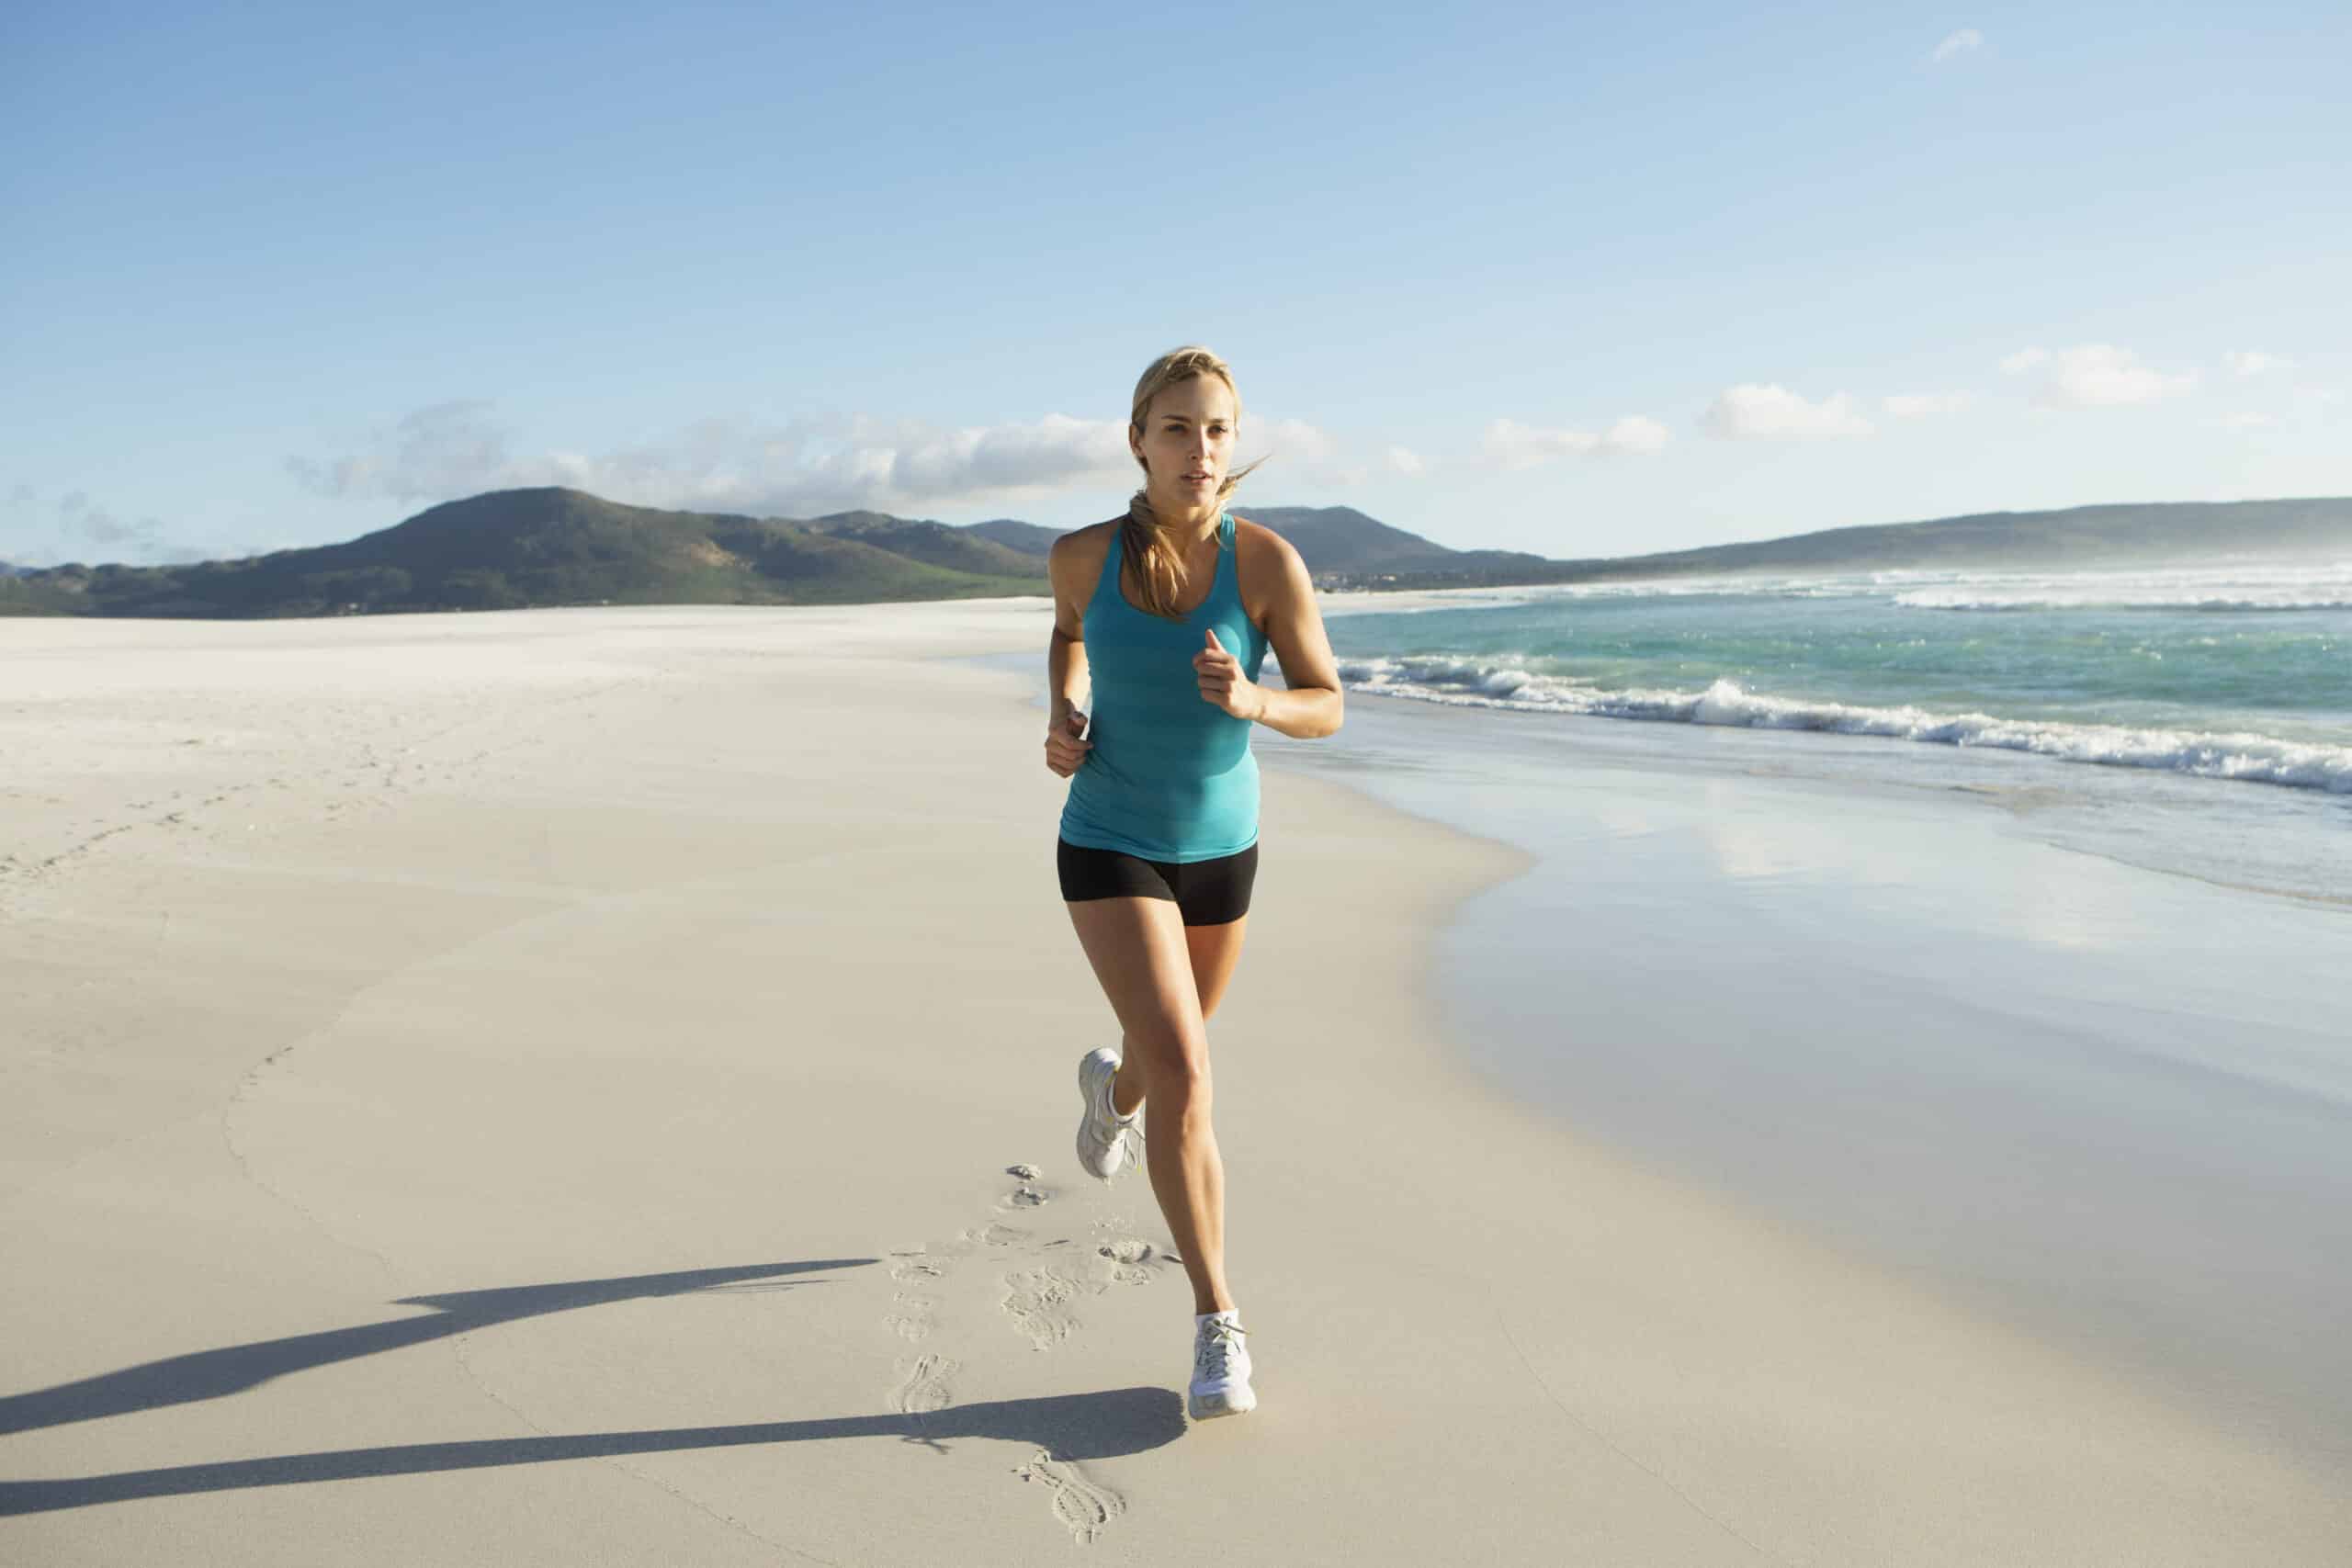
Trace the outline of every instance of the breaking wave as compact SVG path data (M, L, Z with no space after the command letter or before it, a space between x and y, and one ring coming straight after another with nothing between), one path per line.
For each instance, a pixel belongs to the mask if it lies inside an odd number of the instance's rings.
M1589 682L1456 657L1420 656L1340 660L1340 678L1351 689L1440 704L1632 720L1875 736L1923 743L2008 750L2076 762L2136 768L2352 795L2352 747L2317 745L2245 732L2222 733L2005 718L1980 713L1940 714L1908 705L1880 707L1752 694L1729 679L1718 679L1702 691L1603 688Z

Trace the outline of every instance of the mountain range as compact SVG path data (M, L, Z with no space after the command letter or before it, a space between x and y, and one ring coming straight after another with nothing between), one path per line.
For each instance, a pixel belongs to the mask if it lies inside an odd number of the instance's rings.
M1046 591L1046 554L1061 531L1008 518L959 526L856 510L806 520L637 508L564 487L493 491L435 506L388 528L344 543L191 565L0 568L0 614L232 618L606 604L830 604L1037 594ZM1451 549L1346 507L1238 507L1237 512L1283 535L1324 589L1495 586L1645 577L1957 568L2084 568L2228 555L2352 557L2352 497L2224 502L2106 505L1838 528L1764 541L1638 556L1562 560L1522 552Z

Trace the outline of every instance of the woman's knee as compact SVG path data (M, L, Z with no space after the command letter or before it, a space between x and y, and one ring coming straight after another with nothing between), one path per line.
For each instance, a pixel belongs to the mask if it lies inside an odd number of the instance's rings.
M1170 1021L1129 1034L1129 1048L1136 1053L1145 1076L1147 1096L1165 1106L1207 1105L1211 1086L1206 1038L1203 1032Z

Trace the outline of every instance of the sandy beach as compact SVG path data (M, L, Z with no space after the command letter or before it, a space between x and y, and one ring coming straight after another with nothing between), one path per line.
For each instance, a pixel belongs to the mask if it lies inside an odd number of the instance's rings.
M1061 783L1041 766L1035 684L968 659L1045 646L1049 611L1035 599L810 610L601 609L272 623L0 622L0 1562L32 1563L1306 1563L2329 1564L2352 1560L2352 1506L2341 1475L2190 1413L2087 1358L1769 1221L1665 1166L1607 1151L1465 1067L1436 1003L1432 933L1527 858L1271 758L1250 947L1211 1035L1231 1198L1228 1261L1258 1364L1259 1412L1194 1429L1182 1413L1191 1303L1143 1179L1102 1188L1074 1170L1075 1058L1113 1033L1050 872Z

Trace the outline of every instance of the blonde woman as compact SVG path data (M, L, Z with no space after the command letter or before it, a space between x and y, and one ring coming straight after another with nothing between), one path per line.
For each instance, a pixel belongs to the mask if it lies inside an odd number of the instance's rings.
M1211 1124L1211 1076L1205 1031L1239 959L1258 854L1259 772L1250 743L1258 723L1299 739L1330 736L1342 724L1343 694L1306 567L1295 548L1268 529L1231 516L1223 502L1251 468L1230 470L1241 410L1230 368L1207 348L1188 345L1156 359L1136 386L1127 440L1145 479L1124 516L1072 532L1055 542L1048 563L1057 615L1050 640L1046 766L1071 782L1061 820L1057 868L1070 919L1122 1030L1121 1048L1089 1052L1078 1070L1084 1109L1077 1141L1081 1167L1106 1180L1128 1162L1139 1132L1150 1182L1190 1279L1195 1305L1194 1361L1187 1404L1195 1420L1243 1413L1256 1406L1240 1320L1224 1272L1225 1198L1222 1165ZM1261 686L1256 679L1270 646L1283 670L1284 688Z

